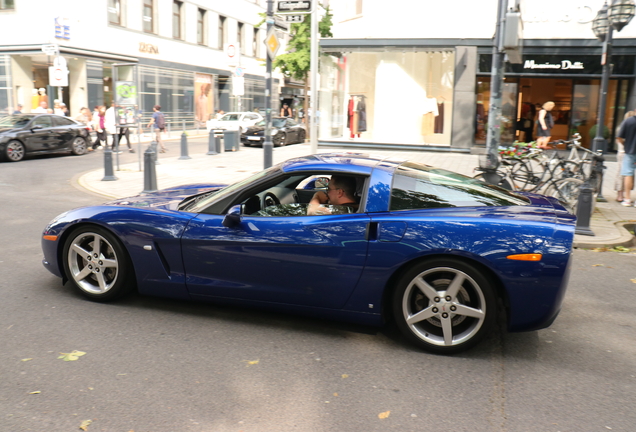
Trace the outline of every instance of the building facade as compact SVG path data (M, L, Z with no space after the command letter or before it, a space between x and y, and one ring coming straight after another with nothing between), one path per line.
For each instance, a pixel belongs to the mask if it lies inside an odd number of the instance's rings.
M265 107L265 25L257 27L263 20L259 14L265 11L265 0L113 0L48 2L44 0L14 0L1 3L0 22L5 34L14 36L3 40L12 42L0 47L0 110L5 112L18 104L23 104L23 112L30 112L44 99L51 105L55 99L65 102L74 117L81 107L109 106L113 98L114 81L133 81L137 86L139 107L146 116L151 114L153 105L160 105L170 120L181 125L181 121L203 123L216 109L253 111ZM55 57L42 52L42 45L56 45L68 68L68 86L51 86L48 68L53 65ZM282 79L275 77L273 94L278 95Z
M330 5L334 14L333 39L321 40L321 63L319 140L324 143L337 142L342 145L434 147L454 151L465 151L485 145L488 119L492 46L497 14L497 0L480 1L460 0L449 2L395 0L389 3L382 0L333 0ZM594 135L599 101L602 45L594 36L591 26L593 18L603 5L603 0L520 0L524 40L521 63L506 63L502 112L502 143L511 143L515 140L530 141L535 138L537 112L545 101L555 101L553 139L568 139L575 131L582 135L584 145L589 146ZM614 33L612 68L605 121L610 150L614 148L613 136L626 110L635 108L636 22Z

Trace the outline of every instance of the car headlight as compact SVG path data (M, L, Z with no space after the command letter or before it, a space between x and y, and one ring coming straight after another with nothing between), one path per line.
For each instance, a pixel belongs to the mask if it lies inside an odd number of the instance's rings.
M278 129L274 128L272 128L271 131L271 135L276 135L279 131Z

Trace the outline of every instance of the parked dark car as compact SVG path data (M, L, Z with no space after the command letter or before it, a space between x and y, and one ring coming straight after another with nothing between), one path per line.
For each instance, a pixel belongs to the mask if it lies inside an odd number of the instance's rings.
M306 135L306 131L303 125L290 118L278 117L272 118L272 128L271 133L274 146L284 146L288 144L299 143L304 142ZM262 120L254 125L245 129L241 136L241 141L245 146L262 145L264 140L266 120Z
M51 114L19 114L10 115L0 118L0 154L5 159L12 162L20 161L27 155L63 152L70 152L75 155L81 155L87 153L90 139L90 128L69 118Z

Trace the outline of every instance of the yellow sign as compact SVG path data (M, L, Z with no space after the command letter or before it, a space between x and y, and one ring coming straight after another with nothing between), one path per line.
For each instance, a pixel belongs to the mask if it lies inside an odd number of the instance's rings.
M266 36L265 43L267 47L267 51L269 56L272 61L276 56L276 54L281 45L273 27L272 27Z

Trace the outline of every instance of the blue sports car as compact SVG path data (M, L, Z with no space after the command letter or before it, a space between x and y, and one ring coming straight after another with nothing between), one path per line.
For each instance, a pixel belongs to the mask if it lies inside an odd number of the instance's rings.
M378 325L392 319L411 342L434 353L455 353L472 347L493 328L498 313L504 313L509 331L530 331L548 327L559 313L569 277L575 218L554 198L528 193L513 193L455 173L421 164L354 153L330 153L291 159L230 186L202 184L173 188L64 212L49 223L43 233L44 266L93 301L110 301L136 289L143 294L182 299L205 300L263 307L268 309Z

